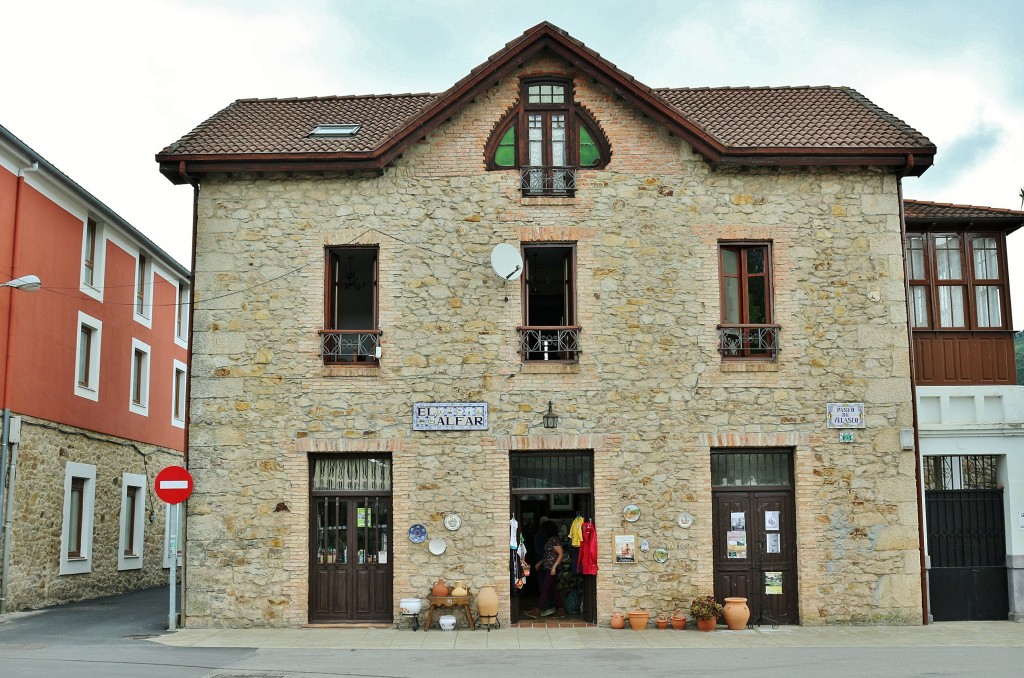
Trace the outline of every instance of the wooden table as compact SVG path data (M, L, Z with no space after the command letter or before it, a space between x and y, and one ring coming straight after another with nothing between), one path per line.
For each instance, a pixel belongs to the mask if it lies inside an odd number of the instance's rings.
M465 615L468 625L471 630L476 630L476 626L471 612L470 605L472 601L472 595L458 596L438 596L428 595L427 598L430 604L426 621L424 628L425 632L429 630L433 614L435 608L461 608Z

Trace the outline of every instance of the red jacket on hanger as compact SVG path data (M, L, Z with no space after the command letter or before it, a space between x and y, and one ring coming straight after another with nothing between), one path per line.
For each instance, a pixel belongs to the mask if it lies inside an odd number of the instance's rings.
M586 521L582 526L582 540L580 545L578 558L580 573L584 575L596 575L598 570L597 557L597 542L596 529L594 525L591 521Z

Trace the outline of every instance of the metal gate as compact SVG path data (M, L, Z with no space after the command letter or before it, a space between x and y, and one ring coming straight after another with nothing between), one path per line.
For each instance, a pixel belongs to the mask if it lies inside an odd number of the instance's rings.
M935 621L974 620L1004 620L1009 617L1005 545L1005 536L1002 489L944 489L925 491L928 549L931 562L929 573L929 589L932 615Z

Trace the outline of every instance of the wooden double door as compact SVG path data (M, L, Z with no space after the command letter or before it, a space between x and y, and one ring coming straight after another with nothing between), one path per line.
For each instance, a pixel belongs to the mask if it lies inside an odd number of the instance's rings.
M745 597L751 612L750 623L798 624L797 573L795 539L795 515L792 490L746 487L713 490L714 594L720 602L726 597Z
M391 495L358 495L339 493L312 497L310 552L310 622L389 622L393 620L391 541Z

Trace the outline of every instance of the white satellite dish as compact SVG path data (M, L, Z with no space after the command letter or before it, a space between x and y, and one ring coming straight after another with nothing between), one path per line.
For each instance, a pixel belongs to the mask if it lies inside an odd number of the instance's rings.
M506 243L495 245L491 255L491 260L492 266L497 275L505 280L514 280L519 278L523 271L523 260L518 250L513 246Z

